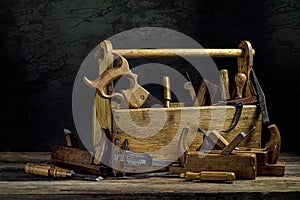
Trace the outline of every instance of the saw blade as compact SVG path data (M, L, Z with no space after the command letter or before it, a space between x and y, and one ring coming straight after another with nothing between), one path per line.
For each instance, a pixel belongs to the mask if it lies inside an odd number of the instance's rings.
M263 124L268 124L269 122L269 118L267 108L265 96L263 91L256 76L254 71L252 67L252 73L254 81L255 88L257 93L259 105L262 115L262 118Z

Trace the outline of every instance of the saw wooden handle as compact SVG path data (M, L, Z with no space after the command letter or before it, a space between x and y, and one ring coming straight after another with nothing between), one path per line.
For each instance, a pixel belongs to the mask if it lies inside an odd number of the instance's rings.
M129 68L129 64L125 58L119 55L118 60L118 66L108 69L107 69L100 75L98 79L94 80L90 80L86 77L83 78L84 82L91 87L96 88L97 88L101 97L104 98L108 99L114 97L114 96L119 98L132 108L138 108L142 106L148 97L149 96L149 92L142 87L137 83L137 75L133 73L132 72ZM114 80L119 78L123 76L125 77L130 81L130 85L128 90L122 90L121 93L117 93L107 94L105 91L105 89L108 85L110 83Z
M188 181L198 180L203 181L218 181L231 182L235 180L236 178L235 173L231 172L215 171L203 171L198 173L192 172L187 171L185 175L185 179Z

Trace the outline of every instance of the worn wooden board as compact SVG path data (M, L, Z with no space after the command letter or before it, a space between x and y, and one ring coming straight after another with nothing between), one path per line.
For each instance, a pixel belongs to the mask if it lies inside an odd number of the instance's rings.
M62 167L66 167L89 173L107 176L111 170L102 164L97 165L93 164L94 156L88 151L77 148L66 147L62 146L56 145L53 149L51 157L51 163L58 166Z
M176 159L180 152L178 152L178 145L181 132L183 128L189 128L188 139L189 150L194 151L203 143L203 134L197 131L199 126L206 130L215 130L220 131L228 129L232 123L235 111L235 107L231 106L202 106L200 107L187 107L136 109L113 109L113 139L119 139L121 145L123 144L125 139L128 139L130 150L136 152L145 152L152 153L163 159ZM245 105L240 119L235 129L228 133L221 133L229 142L241 131L249 131L254 125L256 128L253 133L244 141L239 146L254 147L261 147L261 129L262 125L261 118L261 114L256 105Z
M0 199L97 199L172 199L242 199L279 199L300 199L300 156L297 154L282 152L279 157L279 162L286 162L286 174L282 177L257 176L255 180L237 180L230 184L224 183L191 182L186 181L182 178L167 178L123 179L117 180L109 179L105 179L100 182L57 179L49 177L42 177L24 173L23 167L26 162L30 161L38 163L50 160L51 152L0 152L0 167L6 165L4 171L0 171ZM16 170L17 166L21 169Z

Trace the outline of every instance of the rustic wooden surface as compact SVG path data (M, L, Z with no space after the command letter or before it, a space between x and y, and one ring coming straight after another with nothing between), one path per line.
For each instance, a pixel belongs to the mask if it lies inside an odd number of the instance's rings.
M234 106L202 106L200 107L163 108L141 109L113 109L114 122L113 126L114 134L114 139L119 139L122 145L127 138L128 140L130 149L135 152L150 152L159 158L163 155L162 159L174 159L174 153L170 154L170 152L175 152L177 149L181 132L183 128L189 128L188 141L191 150L195 150L202 144L203 138L203 133L196 133L199 125L205 130L214 130L221 131L230 128L233 120L234 114L236 110ZM262 128L261 119L261 114L257 110L257 106L253 105L245 105L242 112L239 122L235 128L228 133L223 134L223 137L230 142L241 131L246 132L250 130L254 125L256 128L253 133L244 141L239 146L256 147L261 147L261 132ZM216 123L211 123L212 120Z
M124 180L111 180L105 179L100 182L71 180L59 179L47 177L42 177L24 173L24 164L27 162L42 163L48 163L50 158L51 152L0 152L0 199L83 199L149 199L153 198L166 199L248 199L299 199L300 195L300 155L291 153L280 153L279 161L286 161L286 167L285 176L281 177L275 177L259 176L254 180L237 180L232 183L220 183L188 182L181 178L151 178Z

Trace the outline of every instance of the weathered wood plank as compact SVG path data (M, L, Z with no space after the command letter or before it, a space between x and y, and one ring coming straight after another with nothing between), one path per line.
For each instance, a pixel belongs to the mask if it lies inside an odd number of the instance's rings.
M111 180L106 178L100 182L57 179L46 177L41 177L27 174L23 171L12 171L0 172L0 194L0 199L78 199L146 199L154 198L165 199L179 199L183 198L187 199L212 198L218 198L222 197L240 199L250 198L251 199L271 199L275 197L278 199L300 199L300 156L297 154L290 154L283 151L279 157L279 162L286 162L286 171L285 176L279 177L257 176L255 180L235 180L232 184L220 183L192 182L186 181L182 178L156 178ZM35 162L44 162L45 158L42 157L46 153L30 152L25 153L21 152L2 152L0 155L0 163L6 164L4 161L9 161L13 168L20 167L29 160L25 158L31 158L37 155ZM12 161L21 154L28 154L23 156L24 159L19 159L20 163ZM7 179L1 179L3 173L7 174ZM48 153L49 157L52 154Z
M166 159L175 159L179 141L180 136L183 128L189 128L188 141L189 147L191 151L196 150L202 143L203 139L203 135L197 131L199 126L206 130L214 130L221 131L227 129L231 126L236 108L232 106L203 106L199 107L186 107L164 108L138 109L113 109L114 120L113 125L114 139L119 139L122 145L127 138L128 140L131 151L138 152L150 152L157 153L157 156ZM256 147L261 147L261 115L256 105L245 105L239 121L235 129L228 133L220 133L230 142L241 131L245 132L250 130L254 125L256 128L253 133L244 141L239 146Z
M18 163L35 162L46 162L50 161L51 153L52 152L1 152L0 155L0 163Z

